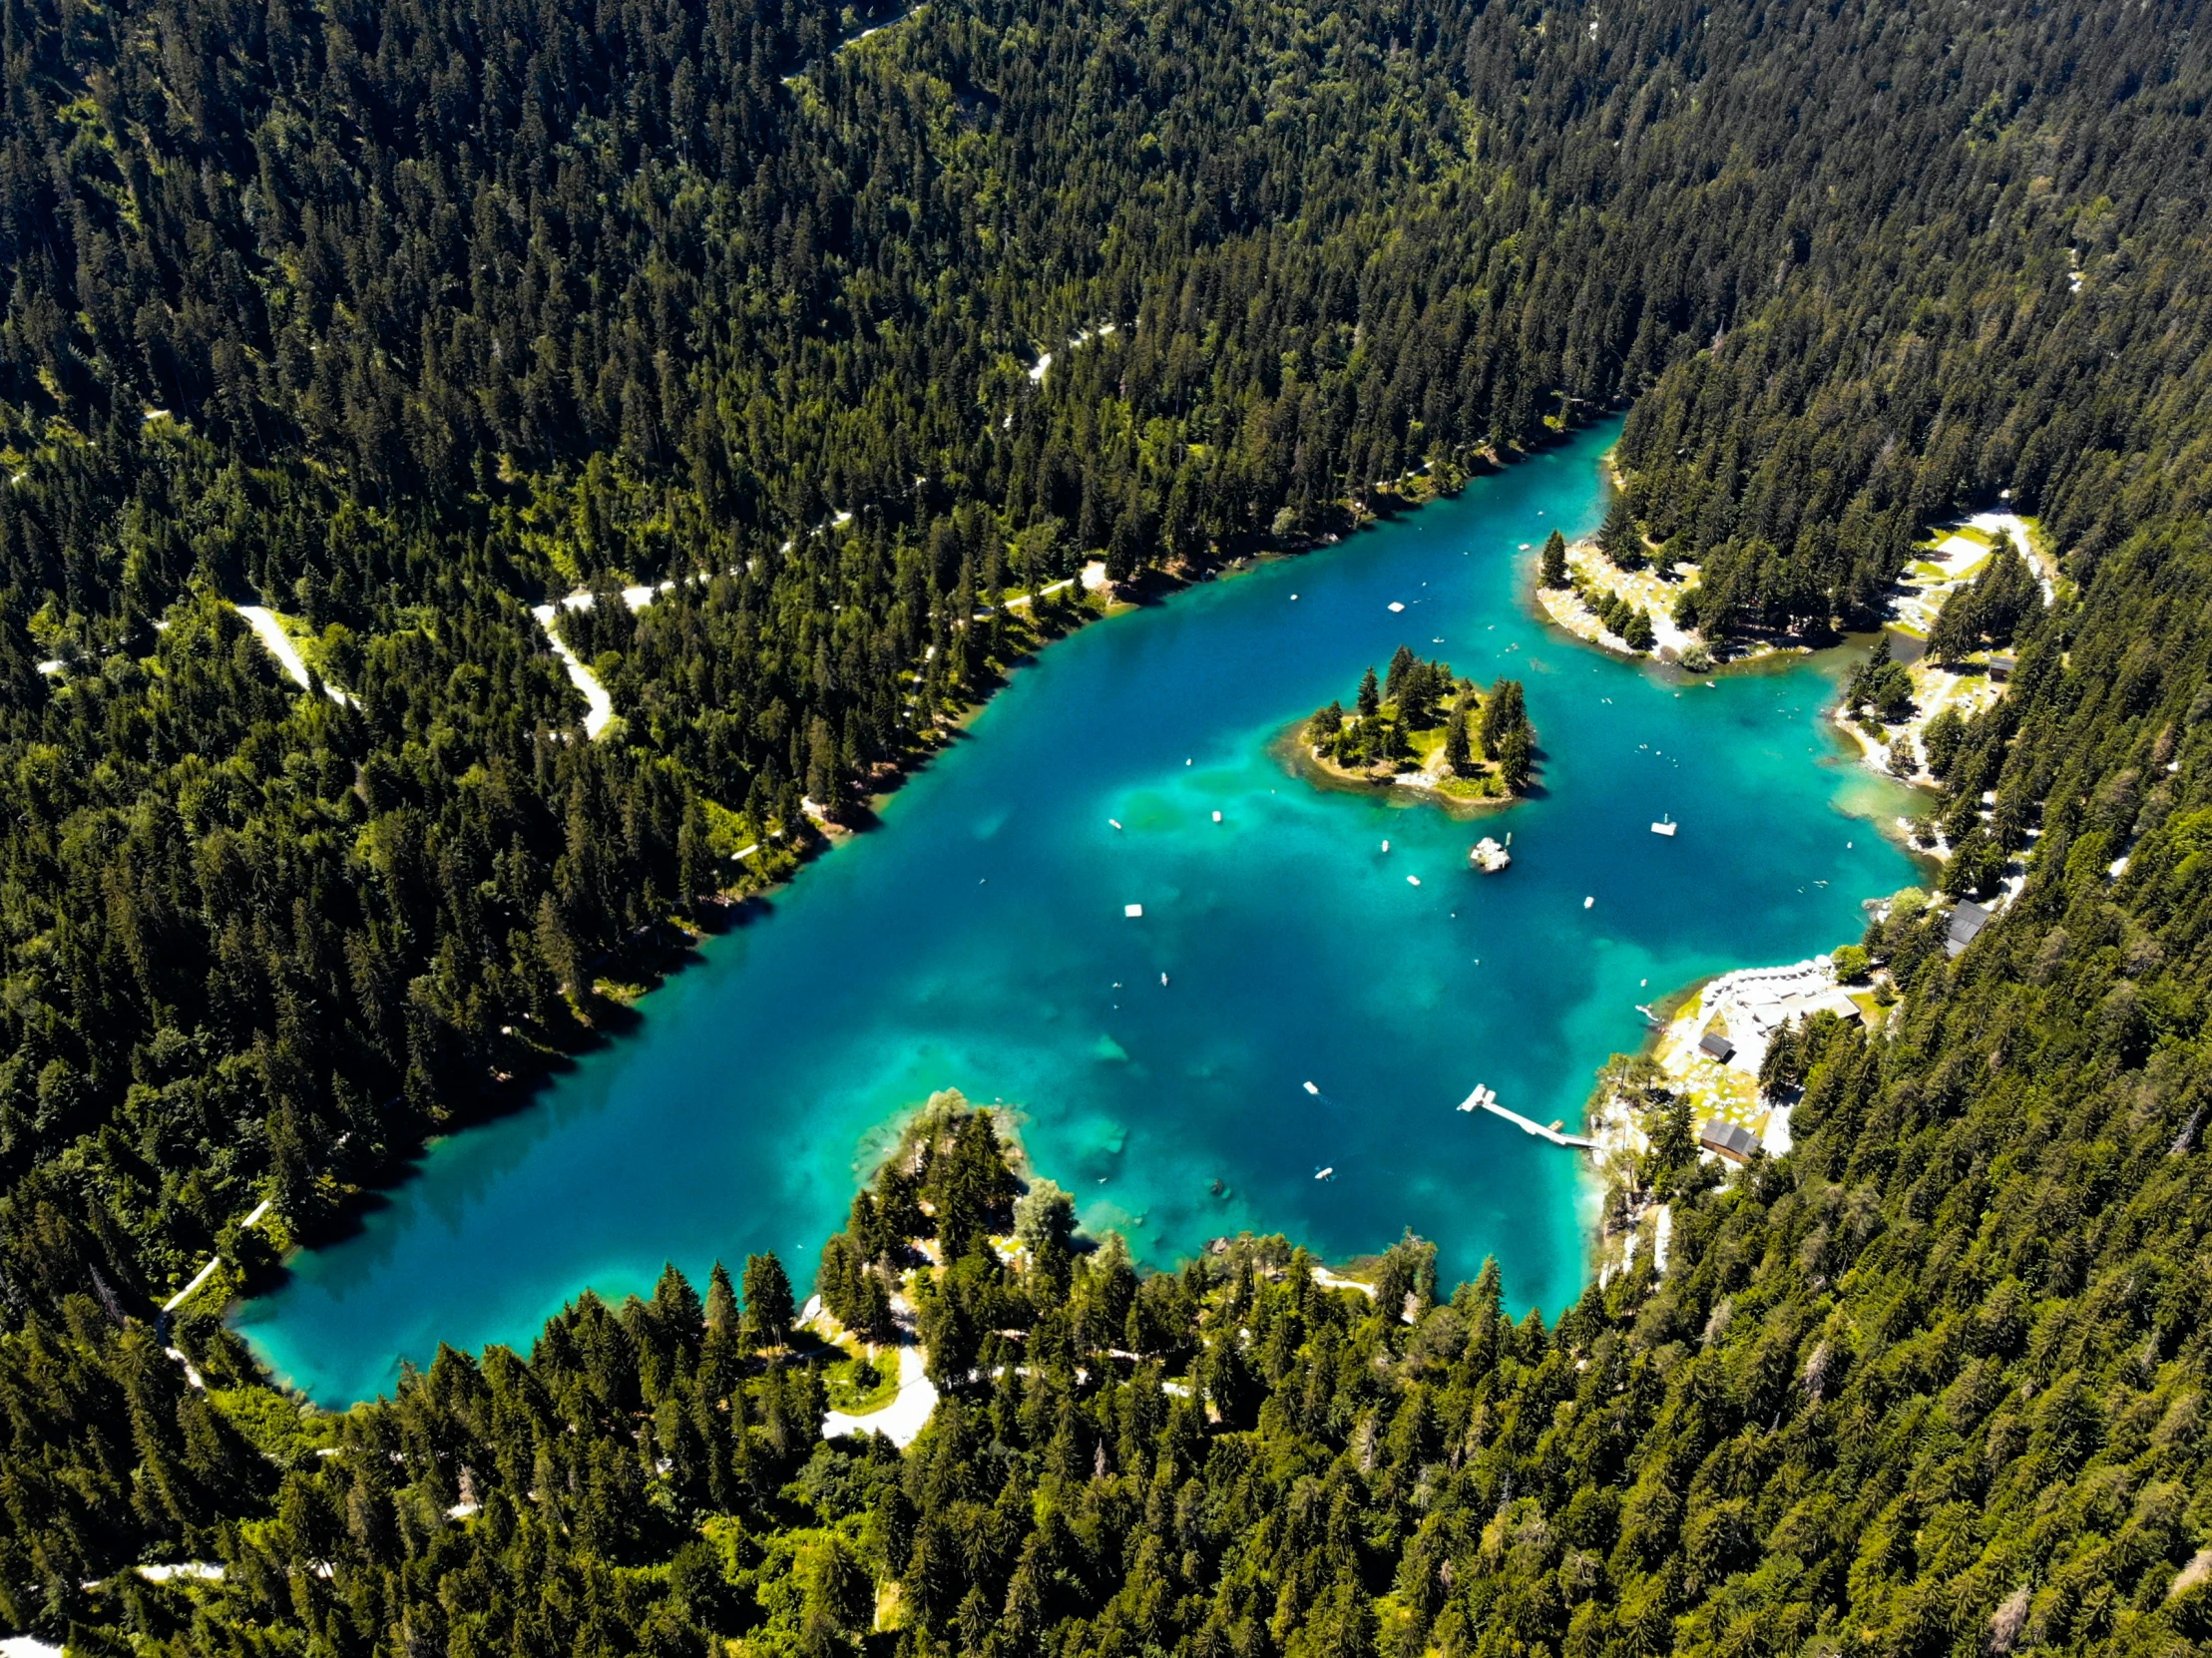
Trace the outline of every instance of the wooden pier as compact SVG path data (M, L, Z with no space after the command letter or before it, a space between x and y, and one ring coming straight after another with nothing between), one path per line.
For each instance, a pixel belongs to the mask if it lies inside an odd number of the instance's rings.
M1476 1105L1512 1123L1527 1133L1558 1145L1592 1151L1601 1149L1596 1140L1583 1136L1567 1134L1530 1119L1502 1105L1479 1088L1461 1108L1465 1109Z

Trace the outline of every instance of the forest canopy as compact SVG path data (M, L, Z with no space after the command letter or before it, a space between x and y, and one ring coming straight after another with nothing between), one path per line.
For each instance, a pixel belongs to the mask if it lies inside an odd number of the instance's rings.
M0 1622L99 1652L902 1650L1324 1653L2188 1651L2212 1635L2212 1492L2203 1461L2212 810L2207 50L2197 8L1659 0L1654 5L934 0L903 20L780 0L6 0L0 232ZM1404 1242L1381 1303L1318 1289L1290 1249L1249 1243L1168 1276L1070 1249L1070 1302L1049 1311L985 1241L1020 1216L980 1210L925 1287L949 1402L916 1449L818 1444L819 1382L727 1282L565 1313L531 1355L444 1356L392 1402L303 1417L222 1337L214 1305L508 1077L587 1037L599 968L724 891L788 872L808 825L908 762L1037 635L1002 605L1101 561L1114 583L1195 576L1250 550L1305 546L1539 448L1593 412L1624 407L1622 514L1663 557L1697 562L1696 628L1814 642L1871 622L1927 526L2000 501L2036 518L2068 581L2046 611L2007 566L1977 586L1939 648L2016 654L2006 695L1944 736L1940 818L1956 889L2011 893L1999 920L1954 959L1933 911L1869 931L1899 1001L1883 1031L1797 1053L1799 1148L1720 1184L1663 1156L1675 1247L1555 1316L1513 1320L1495 1276L1448 1296ZM613 699L599 736L532 607L588 591L556 627ZM826 1292L872 1318L885 1264L853 1227ZM310 671L290 680L237 608L273 612ZM213 1252L224 1268L164 1330L159 1311ZM222 1587L132 1566L222 1561Z

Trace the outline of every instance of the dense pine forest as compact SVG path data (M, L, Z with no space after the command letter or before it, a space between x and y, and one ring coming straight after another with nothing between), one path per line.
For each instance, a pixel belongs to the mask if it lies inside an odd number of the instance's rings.
M2212 986L2212 548L2206 45L2194 4L1520 4L933 0L902 20L777 1L5 2L0 202L0 1624L92 1653L834 1652L1407 1654L2176 1652L2212 1641L2212 1477L2205 1464ZM1820 641L1869 622L1926 525L2000 501L2038 517L2069 581L2048 612L1996 582L1946 650L2006 634L2019 659L2004 699L1945 737L1937 818L1966 892L2016 860L2025 880L1991 929L1954 960L1937 914L1901 914L1862 941L1901 999L1880 1036L1821 1026L1786 1054L1799 1148L1719 1179L1658 1101L1641 1183L1670 1199L1675 1238L1558 1316L1512 1320L1496 1274L1448 1293L1409 1239L1374 1298L1320 1287L1290 1245L1250 1240L1160 1276L1026 1209L983 1117L889 1165L835 1248L824 1294L864 1327L907 1269L945 1402L914 1449L819 1436L824 1397L770 1267L613 1309L585 1299L522 1356L447 1354L391 1401L323 1418L273 1392L219 1323L220 1302L436 1128L589 1034L602 966L804 853L810 815L850 812L1036 641L1077 619L1068 598L1006 607L1096 561L1135 591L1348 530L1622 406L1625 510L1701 575L1680 609L1708 636ZM598 735L531 606L594 592L557 625L615 701ZM302 691L248 629L241 604L288 618L313 672ZM212 1252L225 1266L171 1319L158 1311Z

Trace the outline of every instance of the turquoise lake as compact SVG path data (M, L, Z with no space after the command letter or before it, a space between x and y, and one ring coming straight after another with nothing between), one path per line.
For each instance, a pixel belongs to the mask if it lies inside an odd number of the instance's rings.
M591 1053L515 1114L435 1143L347 1241L296 1258L285 1284L237 1311L236 1325L280 1375L332 1407L391 1389L402 1358L426 1365L437 1345L529 1344L544 1319L588 1285L610 1299L649 1289L667 1259L703 1283L709 1263L774 1248L803 1290L883 1125L939 1087L1020 1105L1034 1164L1074 1192L1090 1228L1120 1227L1143 1259L1169 1266L1224 1231L1283 1231L1332 1261L1387 1247L1406 1226L1438 1242L1447 1284L1498 1256L1515 1310L1558 1311L1580 1294L1595 1200L1574 1154L1455 1106L1481 1081L1530 1118L1577 1122L1597 1064L1643 1039L1635 1004L1730 967L1792 960L1857 939L1863 899L1913 880L1910 861L1874 829L1903 796L1846 760L1825 721L1833 663L1694 679L1603 655L1548 626L1531 610L1532 543L1595 528L1611 422L1402 520L1084 629L1017 674L959 744L886 803L881 827L836 848L643 1003L637 1031ZM1478 679L1521 677L1543 749L1541 797L1476 821L1399 800L1308 788L1269 752L1287 723L1353 686L1402 641ZM1473 840L1512 831L1515 863L1496 877L1468 870ZM1663 813L1682 824L1673 840L1648 832Z

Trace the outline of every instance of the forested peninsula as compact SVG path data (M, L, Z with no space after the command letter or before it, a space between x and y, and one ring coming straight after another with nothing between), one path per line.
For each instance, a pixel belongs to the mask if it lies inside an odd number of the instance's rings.
M1538 4L932 0L897 22L794 0L8 0L0 205L0 1625L85 1653L1183 1652L1203 1654L2191 1653L2212 1637L2212 1477L2205 1462L2212 763L2207 37L2197 5ZM2006 501L2037 520L2063 580L2054 603L2013 619L2007 694L1946 733L1935 815L2004 907L1956 955L1927 918L1882 933L1896 1009L1803 1054L1796 1149L1726 1175L1662 1135L1644 1172L1674 1231L1572 1307L1513 1319L1495 1272L1447 1297L1405 1243L1375 1303L1258 1243L1148 1277L1112 1250L1007 1265L990 1146L875 1261L931 1237L930 1296L990 1333L915 1446L817 1441L821 1380L784 1342L765 1265L749 1320L726 1282L564 1314L530 1357L445 1355L393 1401L323 1418L270 1390L219 1325L221 1300L518 1067L581 1041L612 953L763 878L983 693L1095 561L1115 584L1327 539L1623 405L1622 512L1667 569L1695 565L1677 620L1709 642L1817 643L1876 622L1922 531Z

